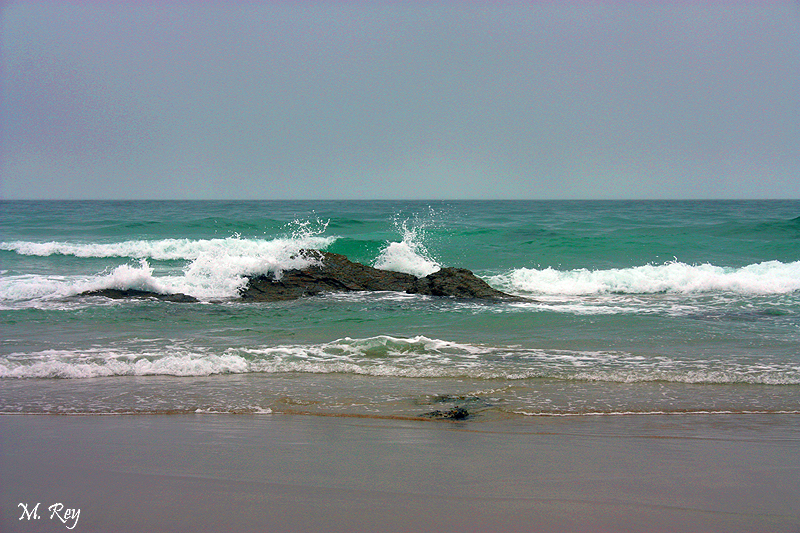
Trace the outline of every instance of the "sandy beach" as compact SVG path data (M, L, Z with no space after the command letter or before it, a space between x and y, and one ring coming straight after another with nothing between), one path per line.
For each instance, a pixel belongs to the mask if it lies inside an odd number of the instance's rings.
M800 445L796 415L672 415L581 417L543 417L531 420L445 422L309 416L200 414L132 416L0 416L2 509L0 529L7 532L74 531L276 531L498 531L797 532L800 528Z

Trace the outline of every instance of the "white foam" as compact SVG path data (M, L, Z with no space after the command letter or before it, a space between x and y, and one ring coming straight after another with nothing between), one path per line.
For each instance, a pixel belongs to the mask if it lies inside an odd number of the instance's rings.
M29 275L5 276L0 279L0 302L5 303L23 301L61 295L66 294L65 288L73 284L78 280L85 280L86 278L80 278L61 276L50 276L34 275Z
M233 347L220 351L184 345L166 347L161 350L126 348L122 350L110 349L58 350L9 354L0 365L0 378L83 378L122 375L138 375L203 376L232 373L306 373L327 374L336 373L390 377L429 378L501 379L511 381L544 378L572 381L630 383L662 382L700 384L800 385L800 368L794 363L787 363L725 359L708 360L701 363L660 356L647 357L623 352L546 350L516 346L492 346L458 343L421 336L404 338L380 335L366 338L342 338L328 343L267 346Z
M676 415L680 416L693 415L731 415L736 414L740 415L791 414L800 414L800 411L794 410L718 410L696 409L680 409L673 411L660 410L654 411L598 411L576 412L540 411L535 412L520 410L514 410L513 413L526 416L537 417L582 417L605 416L672 416Z
M411 274L420 278L437 271L442 267L433 259L424 244L425 234L424 225L410 226L408 220L400 222L395 221L395 226L402 235L402 242L388 242L374 263L375 268Z
M145 259L141 259L138 268L134 266L126 264L121 265L114 269L111 274L101 277L85 284L77 284L73 290L81 292L88 290L111 289L118 289L122 290L131 289L149 291L160 293L165 293L174 292L165 284L153 277L153 270Z
M243 373L251 371L248 361L241 356L229 354L208 354L201 352L176 353L165 355L144 352L135 354L110 350L86 350L82 352L50 351L32 355L28 358L15 354L4 364L0 364L0 378L66 378L70 379L130 375L140 376L155 375L186 376L203 376L228 373Z
M313 254L301 254L300 250L312 248L316 249L324 247L333 242L333 237L321 242L314 242L280 239L270 241L271 247L256 253L244 253L239 250L227 250L217 253L203 254L184 268L184 277L178 287L179 291L201 298L223 298L236 296L238 289L244 285L246 275L273 275L279 279L284 270L305 268L319 261Z
M109 274L99 274L95 276L50 276L32 275L10 276L0 279L0 297L1 307L6 307L8 303L21 302L29 302L33 300L41 300L45 301L72 296L88 291L107 289L135 289L167 294L175 292L171 286L168 278L156 278L153 274L153 270L146 260L142 259L138 266L126 264L118 266Z
M181 277L155 277L152 268L145 259L141 259L138 266L127 264L119 265L109 274L99 274L95 276L48 276L30 275L6 277L0 280L0 307L4 308L13 303L25 302L34 304L77 295L85 292L106 289L117 289L122 290L131 289L149 291L164 294L179 292L174 286L180 281Z
M301 254L300 250L325 248L335 241L335 237L323 237L319 233L325 231L326 224L312 229L308 224L296 223L296 228L292 236L272 239L245 239L238 237L205 240L171 239L152 241L131 241L107 244L41 243L22 242L0 243L0 248L27 255L49 256L55 254L102 258L127 257L139 259L138 264L124 264L116 266L110 274L103 272L93 276L46 276L40 275L4 276L0 281L0 302L6 303L24 300L62 298L87 291L112 288L147 290L162 293L185 293L201 299L234 297L248 275L272 275L279 277L284 270L310 266L318 261L312 254ZM172 268L174 275L156 274L147 260L188 260L180 275Z
M85 258L123 258L163 260L194 260L206 255L236 254L256 257L273 254L277 250L291 245L296 242L303 247L318 249L330 244L334 238L308 234L294 236L289 238L267 239L246 239L239 237L232 237L221 239L181 239L137 240L112 243L76 243L52 241L43 243L23 241L4 242L0 243L0 250L12 251L21 255L45 257L55 255L61 255Z
M546 295L586 295L616 293L633 294L662 293L688 293L727 292L756 295L771 294L785 294L800 290L800 261L789 263L770 261L737 268L720 267L708 264L690 265L676 261L660 265L650 265L621 269L595 270L579 269L568 271L561 271L550 268L542 269L518 269L490 278L489 282L503 290L519 294Z

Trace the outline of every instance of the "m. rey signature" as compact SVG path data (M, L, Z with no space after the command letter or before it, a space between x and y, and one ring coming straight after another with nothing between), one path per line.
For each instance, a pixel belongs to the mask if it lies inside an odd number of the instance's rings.
M65 508L64 504L60 503L55 503L47 507L50 512L49 520L57 519L65 524L66 528L71 530L77 525L80 513L80 508ZM38 509L41 502L37 502L33 508L29 510L27 503L19 503L17 507L22 507L23 510L19 520L38 520L42 518L38 513ZM72 525L66 525L72 520Z

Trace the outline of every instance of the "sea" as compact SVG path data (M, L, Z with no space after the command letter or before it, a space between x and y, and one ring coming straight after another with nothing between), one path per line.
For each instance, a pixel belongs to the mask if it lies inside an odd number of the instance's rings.
M409 419L434 417L461 407L472 421L537 420L548 417L714 414L800 415L800 201L1 201L0 206L0 414L130 414L219 413L265 416L279 413ZM493 287L528 300L489 302L385 292L328 293L291 301L243 302L237 296L250 275L273 275L309 265L307 249L330 251L378 268L424 276L446 266L468 268ZM149 299L118 300L84 294L104 287L194 295L196 304Z

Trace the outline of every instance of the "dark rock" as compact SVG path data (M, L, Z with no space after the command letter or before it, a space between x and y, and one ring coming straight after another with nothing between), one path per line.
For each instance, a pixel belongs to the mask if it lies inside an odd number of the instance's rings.
M464 420L470 416L469 412L464 408L457 406L447 411L443 411L437 410L427 413L421 415L422 417L440 420Z
M194 303L199 301L196 298L182 293L165 294L149 291L130 289L101 289L103 290L88 291L81 293L81 296L100 296L115 299L154 299L164 301L183 303Z
M438 271L416 280L406 292L413 294L418 294L436 296L446 296L465 299L498 300L512 300L516 301L525 300L523 298L510 295L492 288L484 281L474 275L471 271L460 268L443 268Z
M408 274L378 269L351 261L343 255L312 250L300 252L318 260L318 264L304 269L287 270L277 279L271 276L255 276L249 278L247 284L239 293L244 300L263 301L290 300L327 292L377 291L391 291L415 294L496 301L503 300L516 301L525 299L497 291L466 269L446 268L422 278Z
M326 252L304 251L302 253L319 260L319 264L301 270L295 269L284 271L278 280L271 276L250 277L247 284L240 292L242 299L261 301L271 301L288 300L315 295L325 292L378 291L404 291L411 286L417 278L413 275L382 270L350 261L343 255Z

